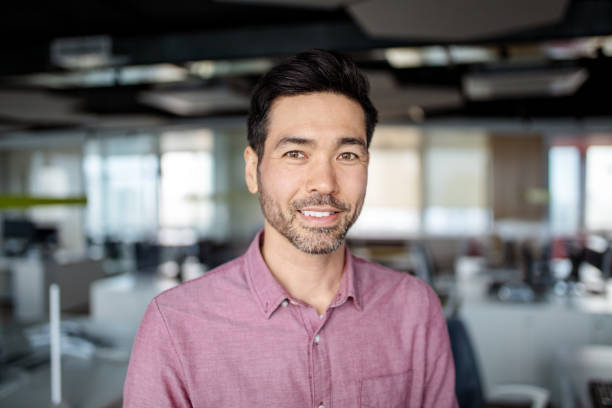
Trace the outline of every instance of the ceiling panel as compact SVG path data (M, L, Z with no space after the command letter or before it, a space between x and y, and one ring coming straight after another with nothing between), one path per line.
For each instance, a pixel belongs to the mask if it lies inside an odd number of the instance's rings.
M570 0L515 0L511 1L495 0L465 0L459 1L437 0L369 0L353 4L348 7L355 19L368 34L375 37L457 41L486 38L560 22Z

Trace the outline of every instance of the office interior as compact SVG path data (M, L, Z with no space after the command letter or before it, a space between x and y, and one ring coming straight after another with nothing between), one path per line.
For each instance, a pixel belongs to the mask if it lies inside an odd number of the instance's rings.
M597 389L612 383L612 103L612 3L604 0L560 0L502 3L479 0L458 2L381 0L347 1L254 0L109 3L91 0L79 2L54 1L34 11L22 4L1 5L0 98L0 407L38 407L61 402L72 407L121 407L121 393L133 338L148 302L161 291L201 275L242 253L263 224L258 199L247 191L243 177L249 95L259 76L287 55L309 48L329 48L351 55L368 76L380 118L370 149L368 189L363 211L346 239L354 254L425 279L438 293L447 318L457 373L457 393L460 406L595 407ZM52 385L50 290L55 283L60 291L61 385Z

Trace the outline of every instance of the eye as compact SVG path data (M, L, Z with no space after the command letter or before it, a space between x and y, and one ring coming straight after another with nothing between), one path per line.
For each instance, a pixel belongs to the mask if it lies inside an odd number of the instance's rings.
M338 157L339 159L344 160L351 161L357 159L358 157L355 153L349 152L343 152L345 153L341 153Z
M300 151L290 151L285 153L285 156L290 158L293 159L301 159L305 157L304 153Z

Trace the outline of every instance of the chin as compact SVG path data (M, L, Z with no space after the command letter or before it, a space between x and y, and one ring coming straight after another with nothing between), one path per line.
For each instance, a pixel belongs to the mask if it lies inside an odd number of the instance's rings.
M342 244L349 228L331 227L322 227L320 228L300 228L302 233L297 233L296 228L290 228L287 234L283 234L297 249L308 254L317 255L323 255L330 254L337 250Z

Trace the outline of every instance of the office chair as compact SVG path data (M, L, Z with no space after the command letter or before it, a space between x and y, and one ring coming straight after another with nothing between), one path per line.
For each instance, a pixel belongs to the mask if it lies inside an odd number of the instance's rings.
M457 317L448 317L447 323L452 351L455 363L456 383L456 396L460 408L477 408L501 406L506 406L510 403L514 403L518 398L522 401L526 400L530 401L529 408L546 408L550 397L550 391L536 386L516 384L495 386L486 402L483 396L482 385L477 359L464 323Z
M456 395L460 408L479 408L484 407L484 401L482 393L482 387L477 362L476 356L473 349L465 326L459 318L447 318L447 323L452 351L455 363L456 385Z

